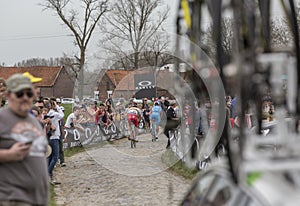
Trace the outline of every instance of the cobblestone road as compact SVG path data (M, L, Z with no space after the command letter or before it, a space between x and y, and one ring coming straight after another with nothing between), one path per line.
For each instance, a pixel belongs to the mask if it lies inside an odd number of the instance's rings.
M55 169L56 178L63 184L55 186L56 202L60 205L76 206L83 205L87 206L100 205L178 205L180 201L189 187L190 182L167 171L166 165L162 163L161 156L165 151L166 139L162 134L159 138L159 141L152 143L150 135L141 135L140 140L137 144L137 148L133 149L130 148L130 142L126 139L115 141L111 144L106 144L98 148L86 149L86 152L80 153L66 159L67 167L57 168Z

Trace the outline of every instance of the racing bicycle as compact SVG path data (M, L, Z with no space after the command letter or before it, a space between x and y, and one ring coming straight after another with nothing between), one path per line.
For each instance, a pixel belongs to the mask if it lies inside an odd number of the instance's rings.
M133 121L131 121L130 124L130 130L133 137L134 138L130 139L130 136L129 136L131 148L136 148L136 130L135 125Z

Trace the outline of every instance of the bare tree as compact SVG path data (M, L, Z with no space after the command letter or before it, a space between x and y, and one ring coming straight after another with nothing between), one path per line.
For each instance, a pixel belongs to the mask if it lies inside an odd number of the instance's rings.
M284 19L274 19L271 23L271 45L274 48L280 48L290 46L292 45L293 38L289 27Z
M173 59L170 54L169 56L168 53L168 48L170 43L169 36L165 36L164 33L156 33L147 43L147 47L145 52L143 52L143 57L146 62L151 66L155 67L160 67L168 63Z
M274 19L271 23L271 42L273 47L276 48L287 47L292 47L294 44L294 38L291 29L289 25L289 22L286 17L282 17L284 18L280 18ZM296 8L297 22L299 28L300 26L300 2L298 2Z
M221 26L222 24L222 45L223 51L227 59L231 57L232 53L232 47L234 30L233 29L233 23L232 19L228 18L224 18L222 21ZM216 47L214 35L215 35L212 25L210 25L207 30L204 38L206 43L206 45L208 49L207 51L209 56L213 59L215 59L216 53Z
M111 15L105 19L108 23L106 28L103 28L106 34L104 49L109 50L111 55L122 56L128 56L128 52L132 53L134 58L128 57L128 60L131 61L135 69L139 68L139 55L146 47L148 41L158 30L166 19L168 14L168 9L162 10L163 9L157 10L161 3L161 0L118 0L113 4Z
M86 59L86 52L88 44L95 29L101 17L108 11L107 4L107 0L80 0L81 7L83 10L83 16L84 17L80 18L80 12L79 12L71 7L71 0L45 0L45 2L41 4L45 9L53 10L60 19L67 27L72 33L74 37L75 45L79 47L80 52L80 56L75 56L79 64L79 70L78 68L79 75L77 75L79 80L79 98L83 98L84 76L84 67ZM81 26L80 22L83 22Z

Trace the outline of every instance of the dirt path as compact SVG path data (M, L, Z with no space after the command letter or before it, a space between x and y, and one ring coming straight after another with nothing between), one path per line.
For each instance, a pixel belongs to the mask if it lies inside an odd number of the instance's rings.
M131 150L129 141L126 139L116 141L112 144L106 144L98 148L86 149L86 152L80 153L66 159L67 167L57 168L55 170L56 178L63 184L55 186L56 202L60 205L83 205L87 206L100 205L178 205L180 201L189 187L190 182L167 171L166 165L161 162L161 155L165 152L166 138L160 135L159 141L152 143L150 135L141 135L140 140L137 144L137 148Z

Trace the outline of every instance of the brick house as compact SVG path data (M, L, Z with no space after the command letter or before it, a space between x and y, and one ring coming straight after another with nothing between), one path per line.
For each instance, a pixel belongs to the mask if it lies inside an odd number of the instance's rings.
M134 76L137 74L146 74L150 72L151 75L151 70L143 69L145 70L133 70L129 71L125 70L107 70L99 82L98 86L99 96L99 100L104 101L108 96L108 91L114 92L113 98L119 98L124 97L122 98L128 99L135 95L137 91L134 84ZM173 73L166 70L162 70L157 72L155 76L157 83L157 89L156 96L166 96L173 97L168 91L173 87Z
M40 87L40 92L41 96L46 97L69 97L69 98L73 97L74 86L74 82L69 75L64 67L58 67L38 66L34 66L32 67L0 67L0 77L7 79L12 75L16 73L21 73L28 72L36 77L41 77L43 80L40 82L35 84L39 89Z
M119 83L128 73L128 71L122 70L107 70L99 82L97 90L99 91L99 100L104 101L108 98L108 92L114 92L115 89Z

